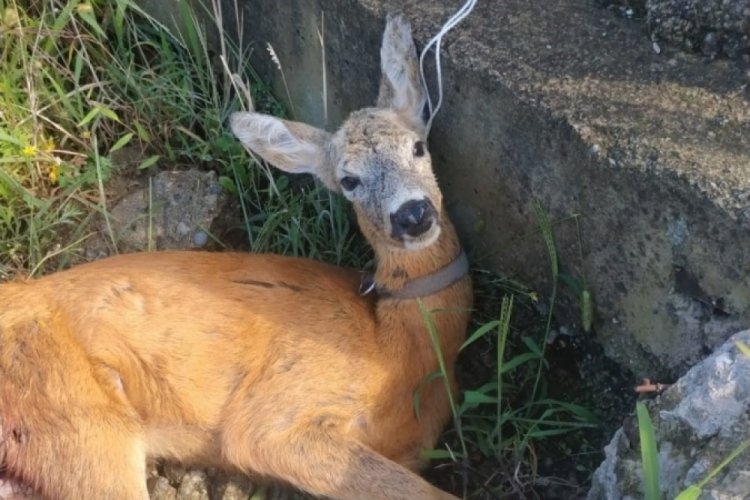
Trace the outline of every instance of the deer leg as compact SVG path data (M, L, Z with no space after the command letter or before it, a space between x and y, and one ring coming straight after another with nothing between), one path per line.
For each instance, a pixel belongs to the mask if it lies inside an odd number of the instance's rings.
M222 439L225 457L235 466L249 473L257 473L282 479L298 488L314 494L336 499L362 499L407 500L430 499L455 500L456 497L431 485L417 474L377 453L370 448L352 439L314 424L300 425L278 433L266 431L275 425L270 422L265 432L254 432L258 427L242 429L226 429Z
M148 500L148 494L145 483L145 468L146 456L144 446L138 436L117 427L117 422L106 418L94 420L80 420L76 418L72 428L54 428L27 422L15 429L5 428L9 433L3 436L6 455L6 465L9 476L33 488L45 498L65 500L88 498L135 500Z
M138 415L127 403L119 386L112 382L113 370L101 371L92 363L69 330L67 323L56 317L43 321L29 321L1 329L0 356L0 464L9 478L31 487L45 498L62 500L93 499L148 500L145 482L145 467L146 451Z

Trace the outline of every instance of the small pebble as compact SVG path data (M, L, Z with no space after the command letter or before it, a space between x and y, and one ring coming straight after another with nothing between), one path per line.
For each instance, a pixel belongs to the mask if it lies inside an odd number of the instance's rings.
M705 56L713 58L718 54L720 49L719 44L719 40L715 32L708 32L705 36L701 44L701 51Z
M180 221L176 227L176 231L179 236L184 236L190 233L190 228L184 221Z
M203 247L207 243L208 237L207 233L201 230L198 230L193 236L193 244L197 247Z

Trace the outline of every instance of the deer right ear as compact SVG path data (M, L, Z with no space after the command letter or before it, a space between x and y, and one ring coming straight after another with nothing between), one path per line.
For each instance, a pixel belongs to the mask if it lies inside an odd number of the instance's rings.
M338 185L335 181L332 167L329 163L326 152L331 135L324 131L302 123L284 120L268 115L252 112L234 112L230 118L230 127L233 133L245 147L261 157L269 163L286 172L295 174L308 173L315 175L331 190L338 191Z
M407 120L420 135L425 136L425 126L423 115L426 99L423 83L420 75L416 48L412 36L411 26L408 20L401 14L388 14L381 47L381 66L382 76L377 103L377 107L387 107L394 110Z

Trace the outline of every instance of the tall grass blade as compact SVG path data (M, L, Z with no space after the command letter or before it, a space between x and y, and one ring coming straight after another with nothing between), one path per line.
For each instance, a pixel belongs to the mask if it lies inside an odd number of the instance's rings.
M645 405L639 401L636 405L637 420L639 429L641 452L643 467L644 492L645 500L660 500L660 477L658 453L656 439L652 422L647 409Z

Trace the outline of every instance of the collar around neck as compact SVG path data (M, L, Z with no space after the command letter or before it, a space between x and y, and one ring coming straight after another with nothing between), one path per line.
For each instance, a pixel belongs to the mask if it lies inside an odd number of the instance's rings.
M468 273L469 269L468 259L463 249L456 258L447 265L431 274L407 281L399 290L390 290L377 284L372 274L363 274L359 289L360 295L367 295L375 291L380 298L405 299L412 299L424 297L441 291L454 283Z

